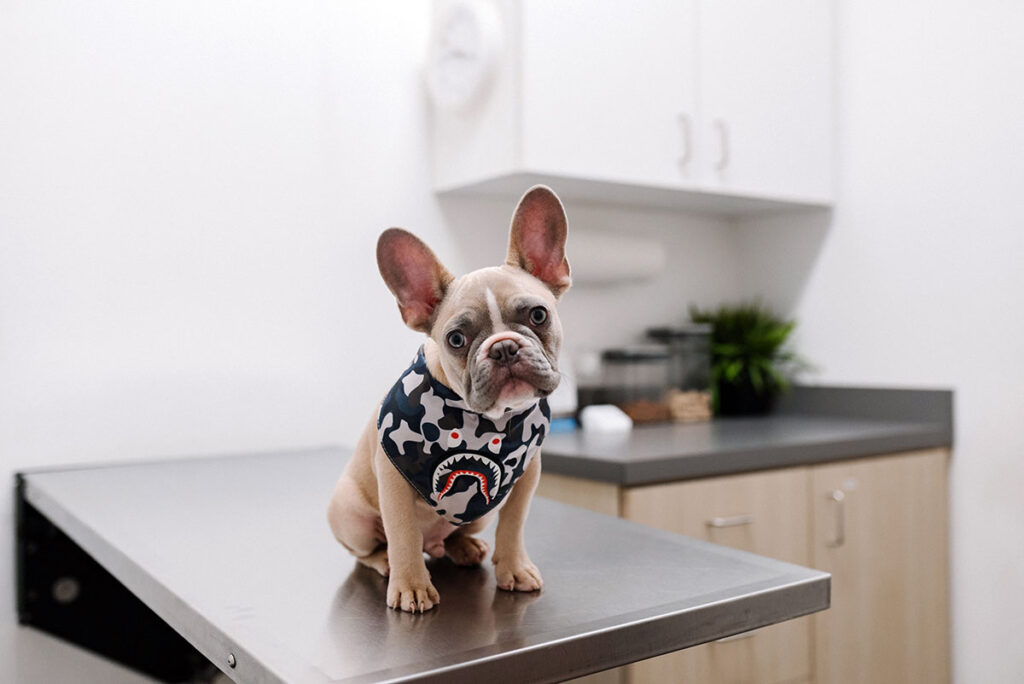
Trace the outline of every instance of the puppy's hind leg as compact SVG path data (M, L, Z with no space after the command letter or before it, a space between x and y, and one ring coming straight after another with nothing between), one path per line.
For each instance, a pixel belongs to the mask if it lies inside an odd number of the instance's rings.
M337 484L328 506L328 521L335 538L362 563L375 570L385 577L389 575L389 568L385 538L379 516L365 500L354 481L344 473Z
M380 546L377 550L366 556L356 558L358 562L377 572L384 577L388 577L390 573L387 550L386 546Z
M455 533L445 539L444 544L445 553L456 565L465 566L479 565L486 557L489 551L489 545L483 540L465 534Z
M486 557L490 549L489 545L483 540L470 535L484 530L489 524L494 513L485 516L469 524L459 528L444 540L444 552L456 565L465 566L479 565Z

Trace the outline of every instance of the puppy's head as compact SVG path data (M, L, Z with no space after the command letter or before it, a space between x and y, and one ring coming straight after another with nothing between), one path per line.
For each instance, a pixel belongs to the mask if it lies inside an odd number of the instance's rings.
M563 331L555 308L558 299L571 283L569 265L565 257L567 222L561 202L549 188L538 185L526 192L513 213L506 264L478 270L455 279L424 243L410 233L396 227L385 231L379 238L377 249L378 266L385 282L395 296L405 324L416 330L426 332L440 350L440 362L450 385L474 411L493 416L527 406L556 389L560 379L557 362Z

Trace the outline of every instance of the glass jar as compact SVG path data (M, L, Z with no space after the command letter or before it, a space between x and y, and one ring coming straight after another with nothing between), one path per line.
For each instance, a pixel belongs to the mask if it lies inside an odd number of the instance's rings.
M665 346L669 357L669 384L668 403L674 420L681 422L695 422L711 419L712 362L711 349L712 326L705 324L692 324L687 326L654 328L647 330L647 337Z
M669 420L670 416L665 397L668 389L671 357L667 349L659 345L606 349L602 354L602 382L607 402L616 404L637 423L647 423Z

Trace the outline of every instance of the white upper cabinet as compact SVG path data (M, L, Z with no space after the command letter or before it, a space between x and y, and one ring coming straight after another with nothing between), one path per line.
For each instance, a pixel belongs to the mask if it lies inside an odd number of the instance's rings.
M517 195L531 183L546 182L568 197L738 213L801 206L827 206L832 200L833 127L832 6L828 0L644 0L632 4L611 0L438 0L435 4L435 31L428 71L432 84L442 83L449 68L459 97L439 96L434 115L435 188L440 192L468 192Z
M645 0L639 3L624 3L620 0L592 0L576 2L534 0L522 3L524 32L522 43L522 165L526 168L575 177L678 188L694 186L693 136L697 109L696 78L696 2L689 0ZM651 31L657 25L673 29Z
M710 191L822 204L832 201L833 96L832 5L822 0L706 0L700 4L699 56L699 89L701 106L701 127L698 134L703 160L701 185Z

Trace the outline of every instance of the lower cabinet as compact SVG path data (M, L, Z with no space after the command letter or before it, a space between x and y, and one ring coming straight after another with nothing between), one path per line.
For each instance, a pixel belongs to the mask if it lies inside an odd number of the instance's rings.
M948 587L946 470L949 451L942 449L648 486L624 487L544 474L537 494L674 532L833 573L830 610L580 679L590 684L607 683L687 682L717 684L759 684L936 683L949 682Z
M950 681L948 589L947 454L943 450L823 465L812 469L813 529L813 567L833 573L831 609L813 616L815 681L824 684L942 683Z
M622 517L670 531L802 565L809 566L809 519L806 469L786 470L624 489L622 493ZM806 617L641 662L626 668L626 681L638 684L645 682L677 682L770 683L806 680L810 675L810 625Z

